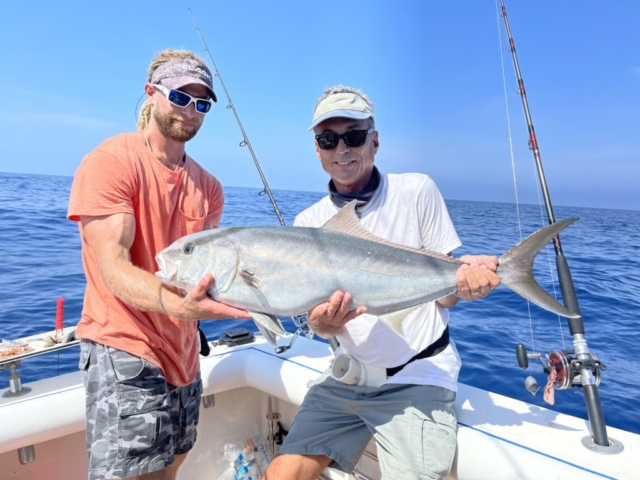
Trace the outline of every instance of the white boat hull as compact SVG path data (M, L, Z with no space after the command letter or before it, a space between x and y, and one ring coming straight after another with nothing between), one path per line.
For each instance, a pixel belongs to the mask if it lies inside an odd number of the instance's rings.
M460 384L457 405L459 428L458 478L479 480L516 479L565 479L640 478L640 435L608 427L608 435L625 446L621 453L614 454L595 453L584 446L582 440L590 435L587 421L475 388ZM281 355L276 355L271 347L260 336L255 343L235 348L213 347L210 357L200 359L205 396L213 395L214 406L202 408L196 445L179 471L178 479L215 479L225 466L222 453L225 443L239 442L256 435L268 438L267 404L271 396L273 411L279 413L282 425L288 429L308 389L307 384L327 369L332 355L327 344L299 338L292 349ZM84 436L84 391L79 372L30 383L32 391L23 397L0 399L0 480L45 479L78 480L86 478L87 460ZM380 475L372 441L357 467L365 478L378 479ZM34 444L36 460L23 466L19 463L17 449ZM352 477L327 469L324 474L325 478L347 479Z

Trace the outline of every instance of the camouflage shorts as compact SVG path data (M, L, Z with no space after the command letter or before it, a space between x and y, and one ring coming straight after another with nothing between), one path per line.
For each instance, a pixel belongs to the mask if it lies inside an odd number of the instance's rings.
M120 350L82 339L79 366L81 370L86 392L86 439L89 456L89 480L130 477L164 469L174 462L174 456L188 452L195 444L202 387L199 373L192 385L184 387L176 387L167 383L161 369L145 360Z

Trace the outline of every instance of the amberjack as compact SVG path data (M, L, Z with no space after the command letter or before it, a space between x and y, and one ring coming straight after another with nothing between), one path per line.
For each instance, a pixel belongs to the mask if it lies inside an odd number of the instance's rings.
M453 293L457 290L456 272L464 262L447 255L393 243L372 234L361 225L353 201L346 205L322 227L231 227L208 230L183 237L156 255L159 270L155 275L163 282L187 291L192 290L206 273L211 273L215 280L208 293L214 300L248 311L260 329L275 344L275 335L284 335L285 331L278 317L287 317L305 313L317 305L328 300L335 290L352 293L354 306L367 306L367 313L375 315L394 332L404 337L403 322L407 316L424 304ZM534 257L549 241L578 218L569 218L549 225L532 234L500 257L497 272L502 284L537 305L556 314L571 318L580 316L562 305L537 284L532 272Z

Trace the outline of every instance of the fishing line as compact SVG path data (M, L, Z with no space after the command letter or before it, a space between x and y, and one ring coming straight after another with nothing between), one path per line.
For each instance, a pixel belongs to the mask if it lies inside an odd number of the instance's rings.
M512 172L513 179L516 208L517 221L520 241L523 239L520 213L516 171L510 118L509 107L504 60L502 45L500 14L497 1L495 1L498 32L499 48L500 54L504 96L505 102L506 115ZM533 322L531 312L531 305L528 299L527 304L530 331L532 348L535 352L535 343L533 331ZM531 371L531 366L528 370Z
M520 241L522 241L522 222L520 218L520 202L518 196L518 178L516 174L516 163L513 151L513 137L511 131L511 116L509 113L509 97L507 94L507 79L504 66L504 56L502 52L502 38L500 20L500 13L498 9L498 0L496 0L496 22L498 26L498 41L500 53L500 66L502 69L502 88L504 92L504 100L505 110L507 114L507 131L509 138L509 153L511 157L511 171L513 178L513 188L516 204L516 215L518 222L518 232L520 236ZM527 313L529 317L529 332L531 335L531 347L535 352L536 348L536 342L533 333L533 320L531 316L531 302L527 299ZM528 370L531 371L531 365Z
M138 107L142 99L146 94L147 93L143 93L139 98L135 106L134 113L134 117L136 125L138 120L139 114Z
M512 170L517 219L520 242L523 239L521 221L519 209L519 202L517 184L517 179L515 167L515 162L513 146L511 126L509 110L509 104L507 90L504 60L502 46L500 16L498 8L497 0L496 1L496 9L498 33L499 47L503 84L503 88L505 103L507 126L509 141L509 146Z
M199 35L205 49L210 59L215 71L215 75L219 80L226 97L228 103L226 108L231 109L242 134L243 139L238 146L248 148L263 184L263 189L260 195L267 195L271 202L275 213L281 225L285 226L286 224L281 214L275 199L269 186L266 178L259 163L256 155L246 133L220 73L197 22L195 16L190 8L187 8L193 20L196 29Z
M496 15L502 76L508 134L510 155L512 170L517 220L520 242L523 238L521 216L520 214L515 161L509 107L504 61L504 57L502 49L501 18L500 10L498 4L498 0L495 0ZM533 321L531 313L531 304L527 299L527 306L532 349L536 351L533 327ZM553 270L551 262L549 246L547 244L546 249L553 293L554 298L558 299L555 283L553 280ZM541 224L544 225L544 220L542 210L542 200L540 196L541 185L539 180L534 171L534 176L536 180L538 200L541 212ZM563 348L566 348L564 338L560 315L557 316Z

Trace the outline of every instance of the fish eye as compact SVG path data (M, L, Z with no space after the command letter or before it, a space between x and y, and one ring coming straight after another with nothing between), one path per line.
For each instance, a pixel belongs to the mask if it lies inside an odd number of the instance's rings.
M183 248L183 252L188 255L190 255L195 249L195 244L191 243L187 243Z

